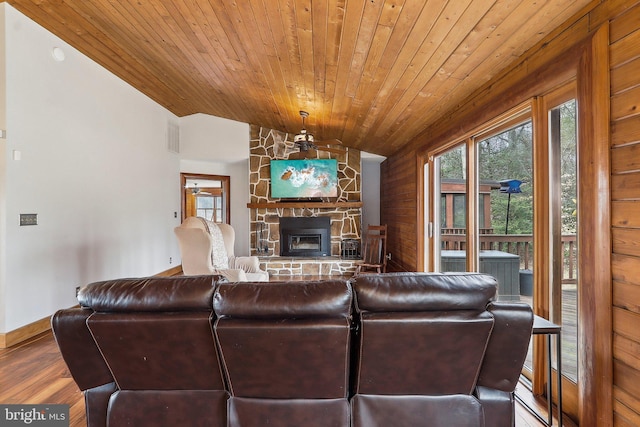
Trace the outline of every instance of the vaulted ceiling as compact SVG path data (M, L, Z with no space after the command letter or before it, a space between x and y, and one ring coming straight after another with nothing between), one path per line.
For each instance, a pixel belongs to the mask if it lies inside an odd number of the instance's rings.
M203 113L294 133L301 129L300 109L311 113L305 125L317 140L340 138L345 145L381 155L391 155L511 63L556 28L595 0L203 0L7 0L8 3L177 115Z

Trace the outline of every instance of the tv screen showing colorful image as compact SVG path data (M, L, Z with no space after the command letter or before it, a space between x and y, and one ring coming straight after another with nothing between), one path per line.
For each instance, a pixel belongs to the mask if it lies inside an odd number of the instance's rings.
M337 159L302 159L300 160L272 160L270 164L271 172L271 198L311 198L338 197Z

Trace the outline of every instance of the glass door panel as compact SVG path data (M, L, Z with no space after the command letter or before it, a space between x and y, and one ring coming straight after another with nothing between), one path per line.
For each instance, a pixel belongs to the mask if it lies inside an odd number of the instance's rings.
M435 171L439 196L437 200L439 204L437 211L439 212L438 221L434 228L435 239L437 243L436 258L436 265L440 271L466 271L466 236L467 196L466 149L465 145L460 145L440 155L435 158Z
M579 275L577 259L578 238L577 234L578 212L578 196L576 110L576 100L571 100L549 111L550 148L553 168L552 174L556 179L552 181L553 209L554 224L552 224L553 252L558 261L553 269L549 292L551 304L550 310L552 321L562 326L562 348L561 363L563 376L575 383L577 382L578 356L577 294L579 287Z
M532 289L529 285L532 279L533 261L533 202L532 149L533 137L531 119L477 142L478 168L478 195L479 271L495 276L499 283L498 300L523 301L532 306Z
M573 83L541 97L540 123L543 134L546 154L541 151L538 157L540 170L539 179L546 191L537 192L540 202L547 205L545 211L536 212L544 233L537 233L542 246L538 247L537 256L543 263L537 267L543 276L535 278L538 287L534 292L537 299L535 305L536 313L561 326L561 344L560 365L562 373L562 389L563 411L575 419L579 416L578 389L579 367L578 341L579 337L578 296L580 281L578 252L580 241L577 231L580 217L580 204L578 196L580 185L578 173L579 155L577 131L577 103L575 99L576 89ZM546 394L546 380L543 374L548 368L543 355L547 348L539 341L534 349L534 375L533 388L534 394ZM557 403L559 387L554 372L552 384L552 400ZM557 371L556 354L557 349L554 344L551 370Z

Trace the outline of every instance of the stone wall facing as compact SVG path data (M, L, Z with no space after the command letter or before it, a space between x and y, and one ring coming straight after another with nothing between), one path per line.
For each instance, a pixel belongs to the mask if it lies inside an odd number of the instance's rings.
M272 276L350 276L354 274L360 261L356 260L341 259L337 257L311 258L271 257L260 257L260 268L267 271Z
M295 135L251 125L250 156L250 204L265 203L274 205L267 207L251 208L251 250L253 255L278 257L280 253L279 236L279 217L284 216L329 216L331 220L332 243L331 255L339 257L341 253L341 244L344 239L360 239L361 231L361 207L342 207L340 203L361 201L361 188L360 151L345 148L345 153L333 153L310 150L306 158L332 158L338 160L338 197L322 199L323 207L314 206L314 201L303 202L295 207L283 207L278 204L290 201L283 199L271 199L270 194L270 160L275 159L284 159L295 158L299 151L292 140Z

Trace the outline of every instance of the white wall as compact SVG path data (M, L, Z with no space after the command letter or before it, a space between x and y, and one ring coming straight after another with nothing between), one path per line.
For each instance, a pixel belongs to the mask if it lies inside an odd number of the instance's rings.
M209 161L217 163L233 163L249 159L250 126L248 124L205 114L194 114L180 118L181 158L185 160Z
M6 281L6 219L6 171L7 167L6 162L7 145L5 139L0 138L0 331L4 331L6 322L5 303L6 299L5 295ZM5 16L5 8L3 4L0 4L0 129L6 130L6 104L5 100L6 86L6 63L5 54L6 40L4 28Z
M0 252L0 332L7 332L50 315L58 309L75 305L75 287L97 280L155 274L174 266L179 254L172 229L181 221L173 215L180 212L179 157L166 149L166 133L168 122L178 122L176 117L3 2L0 7L5 13L1 31L6 41L6 89L0 96L6 103L7 138L2 147L0 181L0 248L7 248L4 253ZM19 227L19 213L38 213L38 225ZM55 62L50 51L55 46L61 47L67 56L64 62ZM21 160L12 159L13 150L21 152Z
M362 223L363 231L369 224L373 225L380 224L380 163L386 158L381 156L371 155L367 153L362 153L361 166L361 191L363 204L362 215Z

